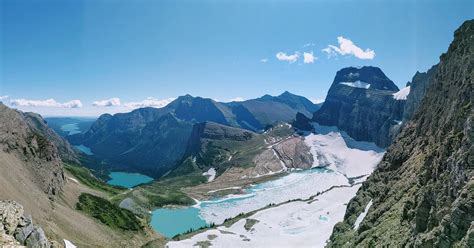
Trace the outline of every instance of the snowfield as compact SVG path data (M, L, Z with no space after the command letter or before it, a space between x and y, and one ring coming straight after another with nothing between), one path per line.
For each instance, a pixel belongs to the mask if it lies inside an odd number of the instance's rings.
M357 80L359 81L351 82L341 82L340 84L346 85L351 87L358 88L369 89L371 85L371 84L364 82Z
M382 158L384 150L369 142L358 142L336 128L313 124L316 132L305 137L305 141L311 148L314 159L313 169L296 171L274 180L258 184L246 189L243 195L229 195L223 198L199 202L195 207L200 209L199 216L208 223L221 224L227 218L234 217L241 213L246 213L259 210L248 218L242 219L229 227L221 226L195 235L189 239L169 242L167 247L191 247L197 244L209 244L215 247L324 247L336 223L342 220L345 213L346 205L355 194L360 185L375 168ZM281 205L266 208L270 203ZM253 225L245 227L247 221ZM348 180L352 179L352 186Z
M410 86L406 86L408 87L403 88L397 92L393 94L393 98L397 100L407 100L408 95L410 92Z
M260 211L246 219L241 219L233 225L228 228L223 226L196 235L187 240L169 242L166 246L171 248L178 247L192 247L201 242L212 244L212 247L324 247L328 238L330 237L334 225L343 219L346 209L346 205L349 201L356 193L360 185L356 185L351 187L335 188L315 198L315 201L309 202L299 201L290 203ZM244 227L248 219L259 221L248 230Z
M305 137L305 141L311 148L311 153L313 154L314 162L313 167L327 167L350 178L357 177L370 174L381 160L385 151L378 147L373 143L356 141L353 139L346 133L335 127L322 126L315 123L313 125L317 134L311 134Z

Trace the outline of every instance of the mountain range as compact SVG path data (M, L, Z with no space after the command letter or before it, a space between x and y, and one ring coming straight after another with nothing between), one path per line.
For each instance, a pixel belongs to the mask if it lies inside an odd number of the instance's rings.
M201 97L181 96L163 108L141 108L128 113L100 116L86 132L65 136L67 140L56 133L40 115L14 110L0 103L0 199L0 245L25 245L29 247L59 247L62 239L71 237L78 246L139 247L163 246L167 240L150 229L150 210L165 206L188 206L225 192L233 196L245 192L245 188L258 182L264 182L299 170L312 168L317 160L319 167L325 167L323 162L333 158L321 153L328 144L338 142L345 146L347 154L356 149L353 140L343 138L346 134L358 142L358 151L374 153L369 147L386 148L386 153L372 174L354 177L339 175L351 185L331 187L328 191L336 188L360 186L355 196L347 205L344 217L334 228L327 247L474 247L474 166L473 133L474 19L465 22L456 32L447 52L441 55L439 63L424 73L417 72L405 88L399 89L379 68L370 66L343 68L337 72L324 103L318 106L305 98L286 92L278 96L265 96L247 101L224 103ZM139 172L154 176L156 180L131 189L111 186L95 176L94 172L83 166L87 160L106 165L107 170ZM257 220L248 218L254 212L240 214L226 224L233 225L241 218L247 218L243 225L247 232L254 233ZM323 192L316 192L305 202L298 198L285 203L302 204L306 212ZM69 143L91 147L92 155L81 154ZM305 138L312 134L318 151ZM270 200L264 210L275 207ZM23 212L31 213L36 222ZM292 212L301 220L299 212ZM329 221L319 216L319 221ZM338 159L336 165L345 161Z
M309 116L320 107L303 97L286 92L278 96L272 96L266 95L260 98L240 102L220 103L211 99L187 95L179 97L163 108L141 108L128 113L111 115L107 114L101 115L86 133L67 136L71 143L84 145L91 148L95 156L110 163L113 167L142 172L157 177L174 168L185 153L189 142L195 142L190 139L194 125L204 122L211 122L234 128L239 128L255 132L261 132L280 122L291 122L298 112Z

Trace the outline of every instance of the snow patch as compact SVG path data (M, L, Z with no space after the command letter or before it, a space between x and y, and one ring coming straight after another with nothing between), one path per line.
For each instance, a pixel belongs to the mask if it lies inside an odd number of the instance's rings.
M69 179L76 183L79 183L78 180L74 179L76 178L68 177L68 179Z
M359 88L368 89L370 88L370 84L365 82L359 81L360 80L353 82L341 82L340 84L346 85L352 87Z
M208 176L208 182L212 182L215 179L216 175L216 170L214 168L210 168L208 171L203 173L202 175L204 176Z
M64 238L64 242L65 248L77 248L77 246L76 246L71 242L65 239Z
M359 226L367 214L368 211L372 205L373 201L371 199L370 201L367 205L362 213L358 216L354 225L354 230L356 230L360 227Z
M410 86L406 86L408 87L403 88L397 92L393 94L393 98L397 100L407 100L407 96L409 95L410 91Z

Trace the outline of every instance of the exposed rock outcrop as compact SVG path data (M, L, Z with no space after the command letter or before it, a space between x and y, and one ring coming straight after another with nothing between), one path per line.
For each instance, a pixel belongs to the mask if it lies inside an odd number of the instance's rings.
M55 132L49 127L44 119L38 114L29 112L23 114L30 127L45 137L56 146L60 157L63 161L68 162L79 164L79 162L77 154L69 143L69 142L64 139Z
M474 147L472 143L474 139L473 123L474 117L474 19L466 22L455 32L454 39L447 52L440 57L440 62L429 79L428 88L419 108L390 147L375 172L371 175L348 205L344 221L336 225L331 240L329 247L474 247ZM358 229L353 228L356 218L371 199L373 203Z
M418 108L431 82L435 72L437 68L437 65L435 65L426 72L421 73L417 72L411 81L406 85L410 87L410 91L407 98L404 109L403 118L404 121L411 119L413 115Z
M62 163L56 146L42 133L35 128L31 127L27 117L22 112L11 109L0 103L0 149L5 152L15 154L27 164L29 169L35 177L35 181L52 200L57 196L63 187L65 178ZM39 117L38 121L43 120Z
M343 69L337 72L334 81L329 90L325 101L320 109L314 113L313 120L323 125L332 126L336 126L340 129L347 132L350 136L357 140L374 142L381 147L386 147L391 143L393 134L397 125L399 125L402 119L405 101L395 99L393 95L400 89L377 67L364 66L360 68L351 67Z
M25 246L29 248L47 248L54 247L55 242L50 242L46 236L42 228L34 224L30 216L25 216L24 213L23 207L14 201L6 201L0 200L0 246L5 247L20 247Z

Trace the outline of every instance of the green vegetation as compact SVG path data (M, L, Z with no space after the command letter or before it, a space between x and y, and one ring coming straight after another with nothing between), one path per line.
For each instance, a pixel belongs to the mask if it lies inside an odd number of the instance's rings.
M106 225L116 229L120 229L124 230L135 231L142 230L142 226L139 219L129 210L123 209L111 203L107 200L100 197L85 193L82 193L79 197L79 201L76 205L76 209L80 210L97 219Z
M92 174L90 170L84 167L80 166L72 165L65 163L64 164L64 168L76 177L80 182L89 187L94 189L112 194L117 194L121 193L126 190L126 188L115 186L110 185L97 178Z
M120 201L126 198L130 198L138 205L150 210L168 205L174 205L187 206L192 205L196 202L180 189L196 185L207 182L206 177L202 176L202 172L194 164L191 159L187 159L181 166L158 181L137 187L132 191L126 194L120 195L115 198L114 201Z
M253 226L259 222L261 222L255 219L251 219L249 218L247 219L246 220L246 224L245 222L244 228L248 231L250 231L253 227Z

